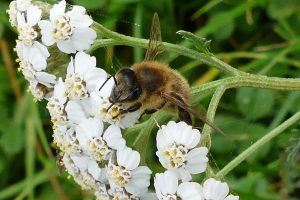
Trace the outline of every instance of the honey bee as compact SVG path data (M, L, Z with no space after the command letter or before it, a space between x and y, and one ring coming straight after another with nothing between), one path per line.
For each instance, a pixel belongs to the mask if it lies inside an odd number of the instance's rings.
M184 121L188 124L192 125L191 114L196 114L189 104L189 85L186 79L181 74L169 67L169 65L162 62L154 61L157 55L163 52L163 46L161 38L160 24L158 16L155 12L152 22L149 42L144 61L137 63L130 67L121 68L113 77L115 82L109 100L111 103L108 110L115 104L124 105L125 109L118 113L122 114L135 111L141 109L142 114L151 114L162 108L177 109L180 120ZM208 123L208 125L214 126L205 119L205 117L197 116L203 121Z

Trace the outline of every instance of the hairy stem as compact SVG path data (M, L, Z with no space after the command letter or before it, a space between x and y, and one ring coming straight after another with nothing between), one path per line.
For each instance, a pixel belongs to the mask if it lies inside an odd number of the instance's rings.
M267 134L260 139L249 147L234 159L230 162L222 169L215 175L219 178L223 178L225 176L243 161L250 156L261 147L268 142L288 128L300 120L300 111L299 111L287 120Z
M212 55L207 55L203 53L200 53L191 49L181 46L165 42L163 42L166 51L180 55L186 56L196 60L198 60L210 66L216 67L218 69L230 75L241 75L245 73L238 70L218 59ZM109 40L105 40L106 45L125 45L135 47L147 48L148 46L149 40L132 37L121 34L114 32L95 22L94 25L95 30L103 37L109 38ZM102 39L95 41L93 45L89 51L90 52L98 48L103 46Z
M213 96L210 102L207 113L207 120L208 120L212 123L213 123L216 111L220 100L225 91L225 87L223 86L219 86L221 87L218 87ZM212 131L212 127L206 124L205 124L203 128L202 135L202 145L200 146L205 146L209 149L210 149L211 143L210 135Z

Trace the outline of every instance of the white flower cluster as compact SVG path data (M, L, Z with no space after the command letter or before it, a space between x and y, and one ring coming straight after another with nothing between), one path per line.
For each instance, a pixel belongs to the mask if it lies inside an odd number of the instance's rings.
M208 150L206 147L198 147L201 137L199 130L195 129L183 122L178 123L171 121L166 125L161 126L157 134L157 147L158 151L156 153L162 166L168 170L164 173L157 173L154 179L154 185L158 199L161 200L177 200L175 199L187 200L239 200L238 196L229 195L228 198L229 189L228 185L214 179L209 179L204 182L203 187L198 183L194 182L190 182L193 174L198 174L204 172L206 169L208 160L207 156ZM181 184L177 183L181 180Z
M157 196L159 200L180 200L178 199L185 200L239 200L239 196L229 195L229 188L227 183L221 182L212 178L208 179L204 182L203 186L198 183L194 182L183 182L180 184L178 184L178 179L175 173L171 171L167 171L164 173L160 173L155 176L154 184L156 191Z
M64 0L52 6L48 13L43 13L42 9L29 0L17 0L11 2L8 12L12 26L17 28L19 34L16 47L21 71L30 84L29 89L37 100L47 99L47 105L53 125L53 133L54 142L59 149L62 157L61 163L78 184L84 189L93 190L99 199L105 196L109 199L139 198L147 195L151 172L148 167L140 166L140 154L128 147L121 133L121 129L133 125L138 119L138 112L131 113L127 118L126 114L116 117L120 109L117 104L108 111L106 110L110 105L109 98L114 82L110 80L99 92L99 89L109 76L103 69L96 67L96 58L87 54L83 51L88 49L97 37L96 33L91 27L93 21L84 8L80 6L67 7ZM53 49L69 57L69 63L65 72L62 76L56 76L48 69Z
M151 170L145 166L140 166L140 153L126 146L126 142L122 136L121 129L129 127L136 123L141 114L140 110L130 113L120 114L122 107L118 105L110 106L109 98L114 83L112 79L106 82L110 76L102 69L96 66L96 58L85 53L84 50L88 50L98 35L91 27L93 21L82 6L67 6L65 0L53 5L47 12L30 0L16 0L11 2L8 12L12 26L18 29L19 34L16 46L20 70L29 82L29 89L37 100L46 99L53 126L53 134L54 144L59 148L62 158L61 163L67 171L82 188L94 191L96 197L100 200L112 199L117 200L150 200L154 199L165 200L173 200L177 199L186 200L235 200L239 198L232 195L227 196L229 192L228 184L211 179L206 180L202 187L199 183L190 182L193 174L203 173L206 169L208 160L207 155L208 151L207 147L199 147L201 136L200 132L183 122L176 123L172 121L165 125L161 126L157 134L157 155L162 166L168 170L164 174L156 174L154 181L156 193L149 193L148 188L150 184ZM55 68L62 68L62 75L52 72L49 62L57 58L57 52L67 58L68 65L63 70L65 62Z

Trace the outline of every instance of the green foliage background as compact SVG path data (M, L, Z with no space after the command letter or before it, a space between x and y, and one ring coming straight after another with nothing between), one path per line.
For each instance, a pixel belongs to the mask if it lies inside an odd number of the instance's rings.
M217 57L246 72L282 77L300 77L300 0L223 0L199 1L167 0L162 1L134 0L74 0L69 3L84 5L96 21L117 32L137 37L148 38L152 15L156 11L160 17L163 40L184 45L191 45L174 33L179 30L191 31L212 41L211 50ZM93 199L92 195L80 189L65 173L60 174L55 161L56 150L51 146L52 136L51 124L44 102L34 103L31 95L26 92L26 82L17 70L16 55L13 50L17 36L16 30L12 29L5 12L10 1L2 0L0 4L0 49L1 53L0 64L0 199L75 199ZM294 113L300 110L300 93L251 88L240 88L226 91L218 108L215 122L227 135L212 134L212 144L210 154L210 163L216 172L263 135L277 126ZM225 180L229 182L233 193L240 195L240 199L275 200L283 199L296 200L300 195L300 154L300 125L295 125L260 149L226 176ZM165 54L162 59L183 74L191 85L199 85L225 76L210 66L182 57ZM101 49L95 52L100 66L113 74L117 69L111 69L111 55L106 53L112 51L122 64L128 66L143 59L144 50L118 46L113 48ZM149 156L148 163L154 172L162 171L157 162ZM202 95L200 103L207 108L211 95ZM133 129L127 132L128 144L136 136ZM149 153L155 152L154 133L152 136Z

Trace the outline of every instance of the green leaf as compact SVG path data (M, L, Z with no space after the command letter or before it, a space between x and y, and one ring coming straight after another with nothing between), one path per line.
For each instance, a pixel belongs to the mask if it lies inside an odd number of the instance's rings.
M180 35L185 39L189 40L199 51L204 53L207 54L211 54L209 48L209 47L211 40L208 40L204 38L198 36L192 33L187 31L180 30L176 32L176 33Z
M213 34L214 39L219 41L224 40L230 37L232 34L234 30L235 26L234 20L233 19L229 19L227 23L217 29ZM214 20L214 18L218 18L218 15L223 15L221 14L216 14L211 17L211 20Z
M288 17L289 16L298 11L299 11L300 7L299 0L273 0L268 2L267 11L267 13L270 17L275 19Z
M10 123L7 128L6 132L3 133L0 138L0 145L2 148L5 154L10 155L14 155L21 152L24 147L24 135L22 126L15 125L14 123Z
M275 100L273 92L271 90L252 88L239 88L237 92L236 99L236 103L240 112L249 120L254 120L265 117L266 116L270 113L273 107Z

